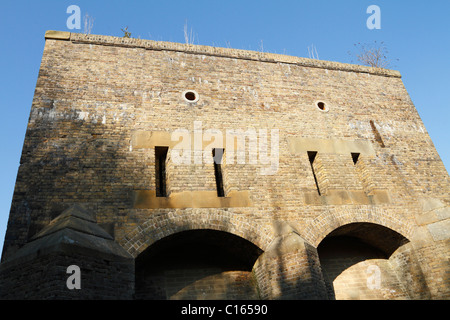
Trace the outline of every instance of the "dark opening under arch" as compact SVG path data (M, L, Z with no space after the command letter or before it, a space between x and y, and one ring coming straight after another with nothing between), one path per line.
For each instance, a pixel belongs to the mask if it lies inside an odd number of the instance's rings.
M341 236L352 237L363 243L379 250L385 254L387 259L396 249L410 241L408 239L399 233L391 229L378 224L370 223L351 223L342 226L334 230L326 236L325 240Z
M336 229L327 235L321 242L317 248L321 265L322 271L327 289L329 298L333 299L337 298L335 290L335 281L343 272L364 261L376 264L377 259L383 259L387 260L398 248L409 242L407 238L395 231L386 227L377 224L369 223L350 223ZM351 276L347 276L346 280L349 293L341 294L341 296L350 297L367 297L366 292L368 291L364 276L364 272L356 269L349 273L362 275L362 277L355 276L352 280ZM374 291L369 293L374 294Z
M154 243L138 256L135 261L136 284L136 299L236 299L255 298L256 288L253 282L251 271L262 250L252 243L240 237L226 232L207 229L184 231L168 236Z

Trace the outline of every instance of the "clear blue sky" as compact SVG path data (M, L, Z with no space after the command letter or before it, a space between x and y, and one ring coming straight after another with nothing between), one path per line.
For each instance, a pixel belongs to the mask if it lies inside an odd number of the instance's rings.
M80 6L82 16L87 13L94 18L93 34L123 36L121 29L127 26L133 37L163 41L184 42L183 27L187 20L189 30L193 30L196 44L219 46L260 51L262 43L264 51L304 57L308 57L308 46L315 45L320 59L351 63L353 58L347 53L359 42L367 43L384 41L388 48L390 57L397 60L392 68L401 71L405 85L448 171L450 167L449 119L450 121L450 0L406 1L394 0L342 0L242 1L228 0L180 1L166 0L154 1L112 0L106 1L44 0L38 1L2 0L0 4L0 25L2 32L0 56L0 105L2 113L0 120L1 143L0 182L0 248L2 248L20 156L44 45L45 30L75 31L67 28L66 22L70 15L66 11L70 5ZM365 24L370 15L365 12L369 5L378 5L381 10L381 30L369 30Z

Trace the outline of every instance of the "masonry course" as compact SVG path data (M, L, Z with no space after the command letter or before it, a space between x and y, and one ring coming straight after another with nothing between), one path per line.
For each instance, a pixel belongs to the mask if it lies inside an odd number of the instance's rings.
M404 86L398 71L252 51L54 31L48 31L26 133L0 265L0 298L39 298L38 286L48 293L40 298L170 299L197 298L240 299L246 295L260 299L449 299L449 176ZM176 142L169 138L179 128L194 132L194 122L201 122L203 130L268 130L267 150L270 155L271 129L279 133L277 168L274 174L261 174L267 163L248 163L227 163L225 153L222 165L224 197L217 196L214 166L210 163L178 164L170 154ZM81 273L92 286L78 292L65 292L66 274L60 272L65 264L74 264L74 259L80 259ZM78 244L54 245L52 250L32 252L52 231L67 234L77 233ZM156 195L157 172L155 150L158 146L170 148L165 160L166 198ZM47 276L34 278L27 289L27 275L19 271L25 267L40 273L48 267ZM380 287L368 288L368 270L380 270ZM104 253L106 247L112 252L103 259L95 259L96 251ZM190 101L184 96L187 91L195 92L197 101ZM90 249L82 239L95 238ZM53 270L51 256L58 263Z

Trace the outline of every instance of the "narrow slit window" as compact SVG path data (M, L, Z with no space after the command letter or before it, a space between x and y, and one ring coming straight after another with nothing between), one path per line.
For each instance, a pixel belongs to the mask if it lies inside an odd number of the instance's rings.
M307 151L311 167L315 182L316 186L319 196L321 195L321 194L317 178L315 172L313 163L316 157L317 153L316 151Z
M166 161L167 157L168 147L155 147L155 171L156 193L156 197L167 197L166 182Z
M215 148L212 150L214 162L214 168L216 184L218 197L224 197L224 190L223 183L222 168L221 166L224 150L225 149Z

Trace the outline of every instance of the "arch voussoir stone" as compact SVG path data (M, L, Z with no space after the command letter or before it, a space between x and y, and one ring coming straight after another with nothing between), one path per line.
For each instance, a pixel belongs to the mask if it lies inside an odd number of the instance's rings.
M136 257L148 247L157 241L178 232L200 229L208 229L227 232L241 237L249 241L257 246L264 251L272 241L274 236L272 230L268 227L262 224L240 217L239 214L220 214L213 212L180 212L160 214L151 218L135 228L118 241L132 256Z
M394 215L396 214L388 214L383 208L369 206L351 207L340 206L342 207L333 207L329 208L321 214L308 222L307 227L302 233L305 239L314 246L317 247L320 243L329 233L338 228L347 224L354 223L371 223L380 225L388 228L402 235L407 239L411 239L414 235L415 230L412 224L406 220L401 220Z

